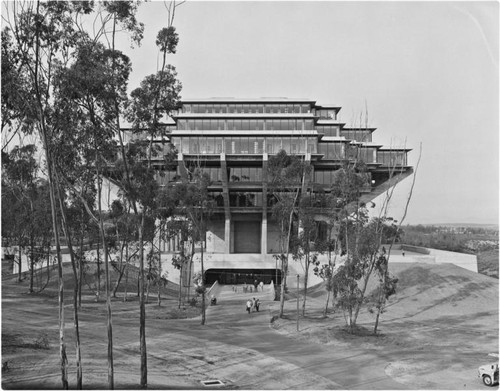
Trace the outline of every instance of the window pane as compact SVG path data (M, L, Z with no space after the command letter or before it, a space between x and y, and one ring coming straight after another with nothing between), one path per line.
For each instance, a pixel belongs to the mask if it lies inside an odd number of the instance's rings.
M212 137L207 137L206 141L207 145L207 153L215 153L215 139Z
M268 137L267 139L266 137L266 152L269 153L273 153L274 149L273 139Z
M249 142L248 137L241 137L241 152L244 153L249 153Z
M282 141L282 149L284 149L289 155L291 152L291 145L290 138L283 138Z
M222 153L223 151L223 138L219 137L215 138L215 152L218 153Z

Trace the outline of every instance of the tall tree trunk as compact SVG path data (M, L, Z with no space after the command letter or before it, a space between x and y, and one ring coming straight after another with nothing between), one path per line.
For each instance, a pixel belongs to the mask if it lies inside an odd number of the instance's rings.
M18 251L19 255L18 268L18 282L22 282L22 270L21 272L22 264L22 248L20 240L19 242Z
M119 275L114 288L112 292L112 297L116 299L116 293L118 289L125 270L125 267L123 267L123 254L125 245L124 241L121 246L120 253L119 263L118 268Z
M30 280L29 293L31 294L33 293L33 289L34 269L34 240L33 233L31 233L30 242Z
M79 248L78 265L78 308L80 308L81 310L82 295L82 291L83 269L83 252L84 230L82 225L80 233L80 244ZM83 212L82 210L82 214L83 216Z
M282 268L283 274L282 276L281 287L280 308L279 317L282 318L284 313L285 289L286 287L286 280L288 272L288 267L289 253L290 251L289 246L291 234L293 214L294 212L293 207L289 217L288 231L286 247L286 258L282 260Z
M147 359L146 344L145 325L146 321L144 289L144 246L143 239L144 217L144 210L141 216L141 223L139 227L139 244L140 250L139 263L140 261L139 270L139 287L140 319L140 346L141 366L140 370L141 374L140 384L141 388L147 388Z
M206 292L205 286L204 265L204 256L203 245L203 241L202 239L201 246L201 254L200 252L201 258L201 271L202 285L204 289L202 291L202 316L201 325L205 325L206 321L206 296L205 292Z
M331 292L329 289L327 292L327 296L325 308L323 314L324 318L325 317L327 316L328 308Z
M182 308L181 307L182 295L182 279L183 267L183 263L181 263L179 271L179 284L178 301L178 309Z
M49 193L51 205L52 224L53 228L58 268L58 282L59 284L58 297L59 333L59 342L60 360L62 389L69 389L67 371L67 367L68 363L64 338L64 330L65 326L64 315L64 287L62 261L57 213L57 207L54 186L54 174L52 165L52 161L49 150L47 130L42 125L40 131L43 138L46 159L49 188Z
M161 277L161 270L162 272L161 265L161 254L159 250L158 257L159 255L158 262L158 271L157 282L158 288L157 305L160 306L161 306L161 286L162 282Z
M305 267L304 288L304 297L302 305L302 314L303 318L305 316L305 312L307 295L308 280L309 264L310 257L309 252L306 254Z
M100 279L100 243L101 239L99 238L97 241L97 254L96 252L97 258L97 285L96 300L99 301L100 295L100 288L101 284Z
M126 258L125 271L125 275L124 294L124 302L128 301L127 300L127 295L128 277L128 263L129 265L128 249L129 247L127 242L126 251Z
M112 390L114 387L114 375L113 352L112 316L111 305L110 279L109 272L109 265L108 252L104 229L102 207L101 203L102 189L102 178L97 167L98 194L99 228L103 248L103 252L105 271L105 289L106 297L107 319L107 325L108 347L107 355L108 361L108 388ZM97 162L97 166L99 167L100 162Z
M79 390L83 389L83 376L81 356L81 349L79 329L78 302L78 273L76 267L76 262L72 245L71 233L68 226L65 206L61 194L60 186L57 186L57 190L61 214L63 231L65 235L70 255L71 262L74 280L73 306L75 337L76 358L77 374L77 384L76 388Z

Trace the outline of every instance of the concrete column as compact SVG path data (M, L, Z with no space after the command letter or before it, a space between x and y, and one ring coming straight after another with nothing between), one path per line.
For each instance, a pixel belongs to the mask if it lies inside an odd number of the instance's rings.
M267 213L267 186L268 182L267 175L268 157L268 153L264 151L263 155L262 170L262 215L261 240L261 254L263 255L267 254L268 250L267 238L268 234Z
M225 253L228 254L231 252L231 220L226 218L225 221L225 235L224 239L225 247Z
M261 231L261 254L263 255L267 254L267 216L263 216L262 220Z

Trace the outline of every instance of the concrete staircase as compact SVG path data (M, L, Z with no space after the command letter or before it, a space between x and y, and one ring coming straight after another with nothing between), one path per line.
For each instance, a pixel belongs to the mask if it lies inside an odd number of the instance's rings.
M219 284L210 291L207 301L209 301L211 296L214 295L217 299L217 305L224 305L224 303L230 303L239 302L243 303L250 299L255 298L261 301L272 301L274 298L274 287L270 284L265 284L262 292L259 287L258 292L243 291L243 285L219 285ZM248 284L247 287L251 287Z

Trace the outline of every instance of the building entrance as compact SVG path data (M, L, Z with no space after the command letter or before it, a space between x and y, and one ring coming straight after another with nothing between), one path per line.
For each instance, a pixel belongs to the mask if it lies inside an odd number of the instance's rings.
M281 271L273 269L208 269L205 273L205 281L207 285L212 285L216 280L221 284L233 285L244 284L253 284L256 279L258 282L262 281L266 284L269 284L272 280L275 285L279 285L281 282Z

